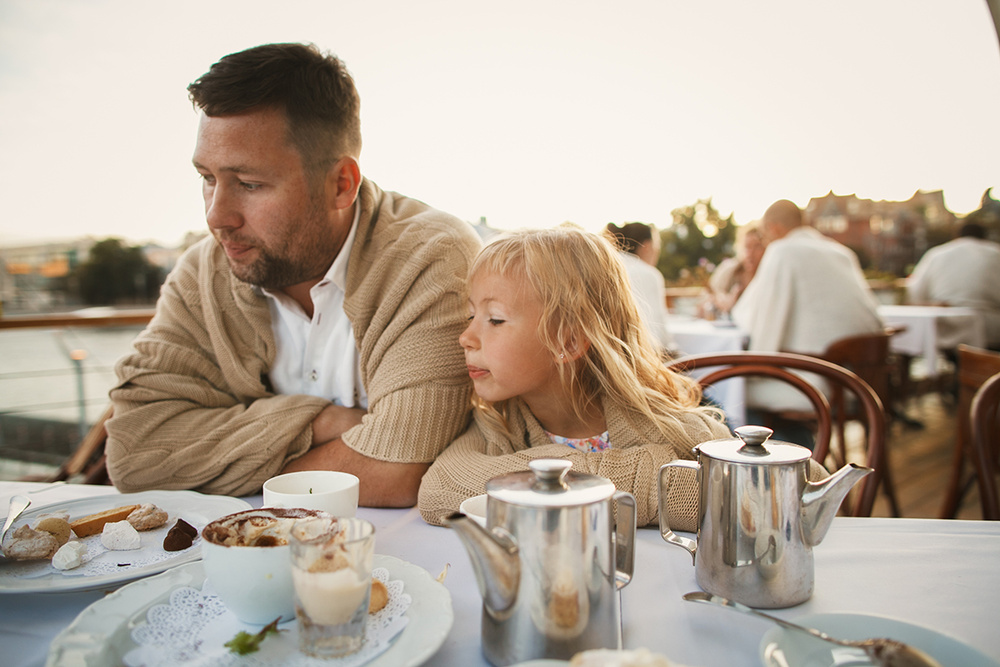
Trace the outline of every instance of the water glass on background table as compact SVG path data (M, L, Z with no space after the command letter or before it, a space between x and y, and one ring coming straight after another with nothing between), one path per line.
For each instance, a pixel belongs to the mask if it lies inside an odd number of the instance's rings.
M299 648L305 654L321 658L340 657L357 651L363 645L368 614L374 553L375 533L374 526L364 519L352 518L326 519L318 518L300 522L293 527L290 540L291 548L292 576L295 590L295 608L299 632Z

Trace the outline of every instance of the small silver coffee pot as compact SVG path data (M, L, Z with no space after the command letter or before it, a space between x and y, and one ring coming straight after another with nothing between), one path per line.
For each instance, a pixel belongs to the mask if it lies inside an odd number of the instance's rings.
M661 535L667 541L692 553L698 584L703 590L753 607L780 608L799 604L813 595L814 567L812 548L822 541L842 501L853 485L873 469L850 464L818 483L807 482L807 467L811 451L798 445L768 440L773 431L761 426L746 426L735 429L738 439L713 440L696 446L697 461L677 460L661 466L659 481L659 515ZM699 497L697 542L672 533L666 500L669 469L682 467L697 469Z
M530 470L495 478L487 483L486 529L461 512L446 517L445 524L456 531L469 553L483 600L482 625L482 650L489 663L499 667L539 658L568 659L580 651L597 648L617 649L622 647L620 597L618 591L630 581L633 570L636 517L635 499L630 493L617 491L609 479L570 471L571 462L560 459L539 459L529 462ZM615 519L613 502L617 503L617 523Z

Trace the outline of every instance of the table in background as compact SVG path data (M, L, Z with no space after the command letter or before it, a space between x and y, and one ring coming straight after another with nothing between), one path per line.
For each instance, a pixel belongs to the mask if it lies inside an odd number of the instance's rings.
M670 314L667 325L683 356L687 355L741 351L745 349L748 341L748 335L728 320L711 321L687 316ZM706 395L725 410L731 429L746 424L745 378L739 377L721 381L706 389ZM699 377L710 371L708 368L691 372L692 377Z
M936 376L938 356L943 350L954 350L960 343L982 348L986 345L985 323L974 309L962 307L901 305L882 305L877 310L887 326L902 326L906 329L894 335L889 342L891 350L906 357L920 357L925 360L928 376Z
M812 613L847 612L881 615L932 628L963 641L1000 661L1000 639L995 620L1000 614L1000 568L996 568L996 554L1000 552L1000 522L857 518L836 517L824 542L815 548L816 588L813 597L804 604L774 613L789 619ZM621 591L625 648L647 647L685 665L708 667L759 667L758 643L771 624L724 610L682 601L681 594L698 589L689 554L662 541L657 530L641 529L637 538L634 581ZM416 509L376 510L362 508L358 514L376 524L377 552L395 556L422 567L435 576L450 563L445 585L451 593L455 622L441 649L425 664L435 666L487 667L480 649L481 600L469 557L453 530L425 525ZM0 639L4 664L15 667L43 665L50 641L89 605L103 596L101 592L0 595ZM113 488L67 485L32 496L39 504L115 492ZM10 495L32 486L0 481L0 507L6 507ZM260 496L246 499L259 507Z

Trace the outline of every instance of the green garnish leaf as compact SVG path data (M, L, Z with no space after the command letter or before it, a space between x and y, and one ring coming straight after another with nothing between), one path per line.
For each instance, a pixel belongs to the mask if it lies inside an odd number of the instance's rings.
M310 494L314 493L313 492L313 490L310 486L308 494L309 493Z
M261 642L270 634L277 634L282 631L278 629L279 617L267 625L257 633L252 635L244 631L239 632L229 641L224 644L231 652L240 655L247 655L255 652L259 650Z

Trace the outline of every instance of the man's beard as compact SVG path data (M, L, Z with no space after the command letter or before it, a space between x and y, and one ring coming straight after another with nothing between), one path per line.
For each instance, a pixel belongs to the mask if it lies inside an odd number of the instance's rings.
M288 258L272 255L268 250L258 247L259 257L250 265L230 265L234 275L241 281L269 290L277 290L315 278L314 272L309 270L302 264Z

